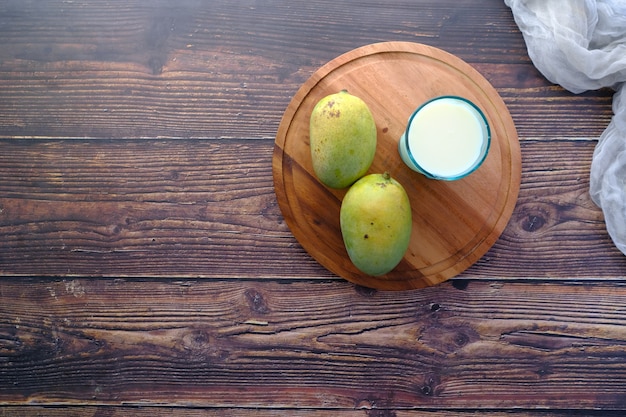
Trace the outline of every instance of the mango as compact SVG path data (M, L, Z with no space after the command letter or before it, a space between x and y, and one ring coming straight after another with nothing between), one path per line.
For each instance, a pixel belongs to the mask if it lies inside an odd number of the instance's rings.
M316 176L325 185L331 188L339 189L348 187L367 172L373 161L375 155L377 139L376 125L372 114L366 103L360 98L344 90L340 92L331 94L321 99L315 106L310 117L310 148L313 167Z
M412 229L412 215L409 198L403 186L387 173L366 175L353 184L345 195L340 208L340 224L343 240L350 259L357 269L368 275L375 276L383 275L394 269L403 258L408 248Z

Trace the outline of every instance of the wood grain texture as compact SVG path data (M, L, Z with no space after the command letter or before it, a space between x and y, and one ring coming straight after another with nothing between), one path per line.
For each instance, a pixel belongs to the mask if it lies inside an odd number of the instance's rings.
M282 114L294 93L313 71L340 54L366 44L390 40L420 42L447 50L479 68L496 88L509 90L500 91L508 105L525 116L515 118L520 136L536 136L539 129L560 136L590 136L590 126L595 126L594 135L609 123L610 97L608 93L571 99L569 94L547 84L530 63L522 37L508 10L500 0L454 2L454 6L441 1L398 1L384 10L367 3L352 0L339 3L315 0L289 7L280 0L265 1L263 7L250 0L233 3L159 0L148 3L138 0L119 3L9 0L0 3L0 36L3 40L0 56L0 135L13 137L176 138L269 138L275 135ZM601 100L605 113L579 117L594 100ZM547 99L537 101L538 92Z
M620 409L625 406L626 373L624 369L626 289L622 284L569 282L558 285L475 281L448 283L419 291L375 292L343 282L295 283L186 280L178 281L138 281L69 279L28 281L28 285L5 280L0 288L3 303L0 308L2 352L0 367L0 403L28 403L162 405L229 407L267 407L279 403L281 407L329 409L408 408L419 409L535 407Z
M0 417L27 417L33 415L51 417L168 417L175 415L183 415L187 417L333 417L474 417L478 415L486 417L539 417L622 417L621 411L599 410L591 410L580 412L574 410L548 411L515 411L514 414L508 411L462 410L451 411L415 410L397 410L386 408L363 408L359 410L344 410L338 409L328 410L283 409L239 408L202 409L186 407L144 406L131 407L115 406L60 406L50 407L36 406L24 407L6 406L0 408Z
M258 277L277 278L326 279L336 277L311 258L297 242L284 222L274 194L271 172L273 141L122 140L110 141L88 140L20 141L0 140L0 235L0 272L10 276L60 276L65 275L119 277L192 277L253 279ZM484 257L460 276L471 278L620 278L626 268L626 259L614 246L607 235L601 210L591 202L588 192L588 174L594 143L590 141L522 141L523 168L520 194L511 219L500 238Z
M295 416L299 417L530 416L621 416L626 408L625 330L626 258L610 243L600 210L588 199L589 167L596 140L611 120L611 89L573 95L547 82L533 66L511 13L502 0L395 0L383 3L358 0L262 1L132 0L120 2L49 0L5 0L0 3L0 385L0 416ZM356 47L389 40L425 43L449 51L472 65L499 91L516 125L522 150L522 179L519 198L508 226L493 247L460 277L425 290L390 293L355 286L332 274L308 256L284 224L273 189L271 164L274 139L282 115L297 89L323 64Z

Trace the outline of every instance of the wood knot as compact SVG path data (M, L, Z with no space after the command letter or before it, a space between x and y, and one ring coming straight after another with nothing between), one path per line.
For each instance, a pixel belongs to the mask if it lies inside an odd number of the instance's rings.
M560 216L560 212L567 209L564 205L563 207L555 205L536 203L529 204L524 204L519 207L519 213L517 216L517 221L522 231L530 233L535 233L551 224L555 224L558 220Z
M460 290L466 290L469 284L469 280L467 279L454 279L450 281L452 281L452 285L455 289Z
M437 394L437 388L440 383L439 377L436 373L429 372L427 375L426 373L423 383L419 389L419 392L424 396L433 396Z
M459 331L454 338L454 342L458 347L462 347L469 343L470 339L468 335L464 333L460 332Z
M541 228L545 225L546 221L542 216L534 214L528 214L522 221L522 227L524 231L530 232L534 232Z
M228 356L228 352L220 347L217 339L210 331L203 329L191 329L191 330L183 334L180 342L180 346L186 359L193 362L222 361Z
M377 290L375 289L359 285L355 285L355 291L360 295L364 297L370 297L374 296L377 292Z
M262 293L252 288L245 291L245 297L250 308L254 312L260 314L267 314L270 310L268 306Z
M470 327L458 326L443 326L438 324L433 326L424 328L418 336L419 342L442 353L447 354L455 352L480 339L480 337L476 331ZM437 305L433 304L431 310Z
M553 373L553 371L550 365L548 364L542 364L536 372L536 374L540 377L546 377Z

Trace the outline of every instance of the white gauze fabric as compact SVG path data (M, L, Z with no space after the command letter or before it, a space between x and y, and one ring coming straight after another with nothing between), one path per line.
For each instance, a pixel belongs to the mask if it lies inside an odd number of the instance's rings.
M576 94L605 87L611 87L617 91L613 99L613 117L609 125L600 137L592 158L590 177L590 194L593 201L602 209L609 234L620 251L626 255L626 83L626 0L503 0L511 8L516 22L523 34L528 50L529 56L538 70L550 81Z

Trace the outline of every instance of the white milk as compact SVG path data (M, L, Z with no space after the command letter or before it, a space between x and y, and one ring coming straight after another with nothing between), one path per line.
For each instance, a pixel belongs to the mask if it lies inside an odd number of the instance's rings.
M408 140L408 149L402 149L406 144L400 144L400 153L407 164L414 169L438 178L451 179L470 172L475 165L481 162L488 148L489 134L486 123L478 111L470 104L462 99L451 97L443 97L434 100L423 106L412 118L405 134L407 138L403 138L401 142ZM409 152L414 161L406 157ZM412 166L413 162L417 163L418 167Z

